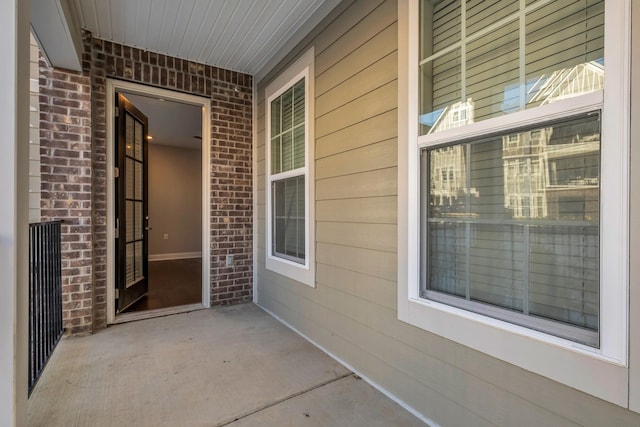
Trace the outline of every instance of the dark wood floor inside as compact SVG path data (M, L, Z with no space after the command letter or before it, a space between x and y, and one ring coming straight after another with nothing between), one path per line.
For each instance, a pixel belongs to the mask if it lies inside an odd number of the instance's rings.
M185 259L149 262L149 290L147 295L130 307L126 312L135 312L198 303L202 301L202 261L200 257L192 259Z

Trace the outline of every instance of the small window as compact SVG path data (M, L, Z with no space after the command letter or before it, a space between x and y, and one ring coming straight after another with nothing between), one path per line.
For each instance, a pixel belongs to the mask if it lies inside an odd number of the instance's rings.
M313 60L313 50L310 50L266 88L267 118L267 142L267 247L266 268L307 284L314 286L313 232L312 157L313 128L309 117L313 117L312 106L313 93L311 84Z
M271 125L270 130L271 164L270 173L272 202L272 255L303 264L305 263L305 247L306 243L305 220L305 150L305 77L301 79L270 103Z

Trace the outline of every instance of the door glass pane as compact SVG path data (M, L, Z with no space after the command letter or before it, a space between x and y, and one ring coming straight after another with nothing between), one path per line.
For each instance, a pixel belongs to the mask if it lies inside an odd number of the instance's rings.
M584 343L597 346L599 286L599 212L600 122L598 113L540 126L455 145L423 151L423 170L428 178L422 189L423 207L427 229L424 239L423 288L431 299L441 294L456 298L446 301L465 308L533 327L532 318L549 320L595 332ZM554 327L546 332L560 334ZM512 313L520 313L515 321Z
M137 281L144 278L143 265L143 242L135 242L135 280Z
M139 162L135 162L135 200L143 200L143 164Z
M127 243L126 248L126 257L125 261L126 267L126 274L125 281L126 287L132 286L135 282L135 276L134 253L134 243Z
M138 240L143 238L143 202L132 202L135 203L135 239Z
M134 157L138 160L143 161L143 124L137 121L135 123L135 155Z
M134 165L135 161L127 157L125 160L126 169L124 178L126 187L126 199L134 199Z
M126 201L126 219L125 223L126 235L126 242L130 242L134 240L134 229L135 225L134 218L134 202L130 201Z
M125 123L126 121L125 132L125 151L127 156L133 157L133 153L134 151L133 147L134 143L134 118L126 112Z

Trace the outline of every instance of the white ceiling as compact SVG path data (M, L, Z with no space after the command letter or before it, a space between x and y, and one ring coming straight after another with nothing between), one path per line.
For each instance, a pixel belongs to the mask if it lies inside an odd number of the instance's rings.
M201 137L202 131L202 112L201 107L157 98L128 93L124 93L127 99L133 103L148 119L148 133L152 138L149 143L154 144L191 149L201 148L202 140L193 137Z
M81 26L91 31L95 37L202 63L255 75L271 60L292 37L300 36L301 30L314 25L338 4L340 0L70 0L76 9Z

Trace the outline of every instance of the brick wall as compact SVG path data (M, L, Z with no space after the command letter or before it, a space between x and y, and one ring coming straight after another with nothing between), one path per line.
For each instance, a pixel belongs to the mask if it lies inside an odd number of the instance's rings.
M41 215L43 221L62 219L62 263L63 321L67 333L74 334L91 333L93 321L92 267L91 174L91 100L88 64L85 57L85 71L81 73L52 69L41 56L39 64L40 71L39 86L40 132Z
M211 301L214 306L250 301L252 297L252 85L251 76L92 38L88 32L85 36L85 73L79 74L42 68L41 88L48 88L47 97L41 97L42 119L49 120L46 149L43 153L48 167L55 162L63 162L66 167L76 166L76 156L82 159L82 168L64 171L48 180L43 205L64 207L64 218L74 217L74 226L85 228L68 228L65 239L78 239L84 245L80 254L68 252L69 264L78 262L82 279L74 279L73 271L65 270L65 281L79 280L82 298L71 293L75 288L65 290L65 299L79 298L82 302L76 310L90 308L87 312L79 311L68 312L67 324L78 323L96 330L106 323L106 78L114 78L207 97L211 99L211 233ZM74 196L86 198L79 204L67 204L81 199L69 198L72 182L65 182L66 192L51 192L48 187L63 188L55 182L63 179L80 180L82 193L73 192ZM68 130L68 126L78 123L92 127L90 134L83 134L81 147ZM225 267L226 256L233 254L235 262L233 267ZM86 95L91 98L82 98L84 104L81 110L76 108L79 95ZM56 111L56 120L51 122L51 111ZM66 133L59 129L67 125Z

